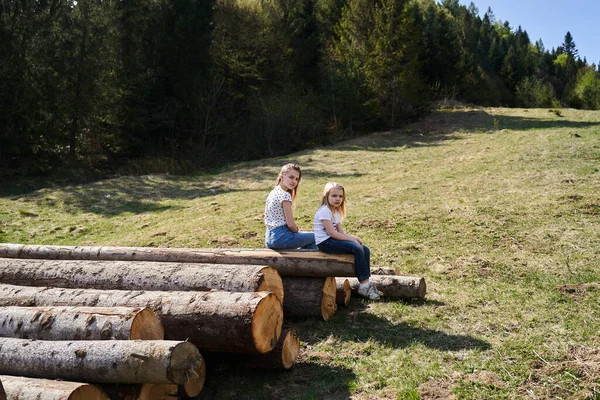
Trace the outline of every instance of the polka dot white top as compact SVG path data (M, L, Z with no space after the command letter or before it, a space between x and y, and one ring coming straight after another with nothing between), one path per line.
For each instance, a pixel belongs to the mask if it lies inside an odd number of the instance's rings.
M264 217L264 221L267 229L273 229L287 224L285 218L282 202L284 201L288 201L292 202L292 198L291 193L287 192L278 185L270 192L267 198L265 208Z

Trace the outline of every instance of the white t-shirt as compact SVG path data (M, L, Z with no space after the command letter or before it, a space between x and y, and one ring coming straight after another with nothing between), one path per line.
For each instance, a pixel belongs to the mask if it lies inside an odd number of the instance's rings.
M265 206L264 221L267 229L273 229L287 224L282 203L286 201L292 202L292 194L284 190L278 185L270 192L267 198Z
M315 239L316 245L330 238L330 236L322 222L322 220L327 220L332 221L333 227L337 229L337 225L341 222L341 216L339 212L332 213L327 205L322 205L315 214L313 223Z

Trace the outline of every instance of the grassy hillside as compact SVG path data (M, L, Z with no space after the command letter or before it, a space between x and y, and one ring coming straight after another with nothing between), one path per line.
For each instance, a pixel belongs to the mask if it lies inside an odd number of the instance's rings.
M455 398L463 399L530 398L600 398L600 283L599 228L600 206L600 112L503 109L440 109L425 120L398 132L386 132L286 157L234 165L212 174L183 177L165 175L117 178L83 185L43 187L39 182L23 182L0 192L0 242L51 244L192 247L263 247L263 204L281 165L292 160L303 167L303 179L296 214L300 228L310 229L323 185L332 179L346 185L350 211L345 226L371 246L374 266L395 266L408 275L425 276L429 288L426 302L370 302L355 300L327 323L309 320L297 322L302 344L301 363L286 373L241 370L233 366L211 369L202 398L382 399Z

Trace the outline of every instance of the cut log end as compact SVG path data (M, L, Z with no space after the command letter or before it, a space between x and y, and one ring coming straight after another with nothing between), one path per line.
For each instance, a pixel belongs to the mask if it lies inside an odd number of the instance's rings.
M282 346L282 364L285 369L290 369L295 363L298 357L300 350L300 341L297 332L295 328L291 328L285 331L285 335Z
M188 382L196 375L195 371L203 364L203 360L197 348L192 344L188 342L180 342L172 350L170 362L167 373L167 378L172 382L178 384L184 384Z
M131 340L164 340L164 328L158 316L149 308L143 308L135 317L132 323L130 337Z
M271 351L276 345L281 333L283 318L283 312L282 305L278 297L274 293L259 292L264 296L257 305L255 311L251 329L256 349L260 353L265 353Z
M173 399L173 400L178 398L178 385L172 384L142 384L141 388L137 397L136 396L136 400L162 400Z
M266 267L261 270L262 275L263 273L262 281L257 290L258 291L262 291L271 292L275 294L282 304L284 300L284 290L282 280L277 270L271 267Z
M68 400L79 400L104 399L108 400L109 398L98 386L92 385L83 385L76 389L69 395Z
M336 278L336 301L337 305L347 306L350 300L351 296L351 286L349 280L344 278Z
M326 277L323 286L322 300L321 303L321 312L322 316L325 321L329 320L337 311L336 296L336 282L334 277Z
M191 398L198 396L201 392L204 386L206 374L206 364L203 362L201 366L196 369L194 377L189 381L181 387L182 393L184 397Z

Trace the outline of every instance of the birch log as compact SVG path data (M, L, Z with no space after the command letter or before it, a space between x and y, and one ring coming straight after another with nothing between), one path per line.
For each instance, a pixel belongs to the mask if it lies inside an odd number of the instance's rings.
M246 264L271 266L277 270L281 276L331 277L340 276L351 276L355 275L353 256L348 254L328 254L313 250L287 250L283 251L266 249L199 249L177 248L123 247L77 246L25 245L21 244L0 244L0 257L28 259L34 258L45 259L113 260L200 263L223 264Z
M67 307L63 306L53 307L12 307L0 307L0 337L9 337L25 339L50 340L106 340L110 339L125 340L164 340L164 329L158 317L151 309L142 307Z
M112 383L165 383L184 384L189 381L191 374L202 364L202 358L197 348L189 342L173 341L47 341L7 338L0 338L0 374L80 381Z
M285 317L295 317L318 316L326 321L334 315L337 309L336 300L336 282L334 277L320 278L284 277L283 279L285 298L283 309Z
M0 399L15 400L109 400L109 398L98 386L85 383L23 377L17 376L2 375L0 378L4 383L6 393L6 397L2 397L2 393L0 388Z
M351 287L348 279L344 278L335 278L336 282L336 304L340 306L344 306L348 305L351 297Z
M73 289L19 286L0 284L0 306L54 306L58 305L104 307L124 306L129 307L149 307L158 315L165 329L165 338L169 340L184 340L188 339L202 350L206 350L248 353L264 353L273 349L280 335L283 317L282 304L274 294L266 292L245 293L213 292L120 291L116 290Z
M371 269L370 273L372 274L370 275L398 275L400 274L397 268L387 268L379 267L377 268Z
M0 258L0 282L17 285L74 288L84 288L132 290L189 291L202 291L219 290L235 292L248 292L267 291L272 292L283 302L283 288L281 279L277 271L270 267L250 265L194 264L147 262L66 260L37 260Z
M392 297L408 299L413 298L424 298L426 294L426 285L424 277L413 277L384 275L371 275L370 281L376 285L377 289L381 291L385 297ZM359 282L357 278L346 278L349 280L352 290L352 294L358 296L358 290Z

